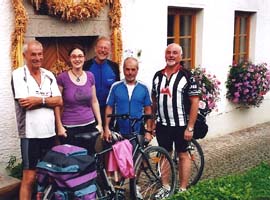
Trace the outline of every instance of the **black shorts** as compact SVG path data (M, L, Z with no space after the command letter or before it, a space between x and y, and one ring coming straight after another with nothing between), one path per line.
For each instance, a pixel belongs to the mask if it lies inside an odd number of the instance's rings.
M186 126L179 126L175 127L171 126L165 126L159 123L157 123L156 128L156 135L159 146L163 147L164 148L169 152L171 152L173 149L173 142L175 146L175 150L178 152L185 152L188 150L186 150L188 146L188 141L184 140L184 132L186 128Z
M29 169L33 170L35 169L37 164L54 145L55 147L56 141L56 137L54 136L50 138L21 138L21 153L22 157L23 169Z

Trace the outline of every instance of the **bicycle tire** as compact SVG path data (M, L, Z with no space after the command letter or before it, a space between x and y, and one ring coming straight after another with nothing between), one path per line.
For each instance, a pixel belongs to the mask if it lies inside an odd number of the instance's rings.
M200 179L202 175L204 168L204 156L203 151L200 145L196 139L192 139L191 142L191 147L189 151L189 154L192 162L191 167L191 172L188 185L187 184L187 188L188 188L196 184ZM173 156L173 160L175 164L175 170L178 177L178 157L176 152L174 150Z
M139 155L135 162L135 178L131 180L131 188L132 196L136 199L154 199L155 195L162 186L161 175L161 168L166 167L166 171L169 175L169 179L170 191L169 196L173 195L175 190L176 182L176 178L174 165L170 155L164 148L157 146L150 146L143 150L145 151Z

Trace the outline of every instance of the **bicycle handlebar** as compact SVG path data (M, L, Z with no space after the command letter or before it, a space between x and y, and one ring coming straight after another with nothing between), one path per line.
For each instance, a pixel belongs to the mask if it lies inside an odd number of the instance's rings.
M133 121L142 121L143 119L147 120L150 119L154 119L154 115L152 114L144 114L139 118L134 118L130 117L130 114L108 114L107 117L122 119L127 119Z
M133 128L136 123L144 120L154 119L154 115L152 114L144 114L139 118L134 118L129 116L131 115L127 113L125 114L108 114L107 117L115 118L118 119L122 119L131 121L131 127Z

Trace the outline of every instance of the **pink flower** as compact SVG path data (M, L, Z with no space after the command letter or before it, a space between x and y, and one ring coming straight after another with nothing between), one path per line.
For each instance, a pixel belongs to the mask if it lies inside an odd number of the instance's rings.
M235 92L234 95L234 96L238 98L239 96L240 98L240 96L239 92Z
M234 102L232 103L238 103L239 101L239 99L238 98L234 98L232 101Z

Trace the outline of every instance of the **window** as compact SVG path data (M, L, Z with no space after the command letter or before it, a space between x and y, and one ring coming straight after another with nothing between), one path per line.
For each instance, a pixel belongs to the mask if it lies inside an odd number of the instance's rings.
M183 9L169 8L168 12L167 31L167 44L169 44L173 42L176 43L180 44L182 46L183 52L182 60L186 68L193 68L195 64L195 28L196 12L198 11L191 9Z
M251 13L243 12L235 12L235 16L234 35L234 42L233 61L235 63L239 63L245 61L247 61L249 58L249 50L250 30L250 25Z

